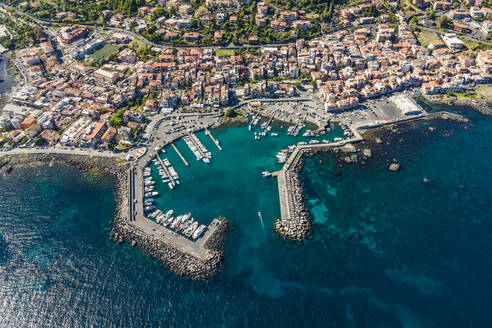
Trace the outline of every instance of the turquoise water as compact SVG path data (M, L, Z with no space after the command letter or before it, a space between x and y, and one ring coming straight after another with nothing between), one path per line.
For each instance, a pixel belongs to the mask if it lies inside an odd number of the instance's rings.
M233 226L226 244L226 262L223 272L209 281L195 281L176 276L138 249L112 243L108 233L114 209L111 183L104 178L80 175L75 171L62 167L18 171L0 180L0 326L11 327L95 326L142 327L465 327L484 327L492 324L490 289L492 272L490 203L492 198L490 169L491 119L471 114L472 121L466 125L449 122L420 124L414 130L391 137L392 145L374 150L372 159L364 166L339 167L329 155L308 159L302 174L306 193L314 214L313 235L302 244L282 241L273 234L271 223L278 215L278 198L275 179L262 179L260 171L276 169L274 154L278 149L272 138L254 142L248 131L234 128L213 132L225 149L220 153L206 136L198 136L214 155L211 165L196 162L184 144L177 145L192 165L186 169L169 149L169 158L182 177L182 186L161 196L161 205L183 212L191 211L200 222L206 223L217 214L227 215ZM397 174L386 170L386 160L394 158L403 165ZM255 212L259 210L264 213L266 237ZM428 129L429 125L438 128L433 134ZM183 194L187 199L176 202ZM422 183L425 176L431 183Z

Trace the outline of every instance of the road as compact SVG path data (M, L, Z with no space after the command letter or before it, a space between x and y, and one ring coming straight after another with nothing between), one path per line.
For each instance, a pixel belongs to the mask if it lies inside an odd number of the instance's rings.
M51 148L16 148L9 150L4 151L0 151L0 156L18 155L33 154L61 154L70 155L91 156L104 157L125 159L126 153L116 153L109 151L101 151L93 149L69 148Z

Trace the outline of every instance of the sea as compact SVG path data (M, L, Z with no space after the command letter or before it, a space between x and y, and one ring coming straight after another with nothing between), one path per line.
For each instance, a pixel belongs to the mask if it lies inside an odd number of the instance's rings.
M299 140L285 135L286 126L276 122L274 129L280 136L255 140L246 126L223 128L211 131L225 150L219 151L207 135L198 132L198 137L213 155L210 165L196 161L183 141L175 143L191 165L184 166L171 147L161 157L168 158L181 176L181 184L173 191L159 183L159 209L174 209L175 213L191 213L198 222L206 224L219 215L225 216L232 224L225 245L225 266L216 277L199 281L177 276L138 248L113 242L109 234L115 209L113 184L107 177L79 172L64 166L16 170L0 179L0 327L406 327L490 327L492 323L492 186L492 119L464 108L443 108L461 113L471 120L466 124L447 120L417 122L399 127L397 132L384 134L383 144L372 143L372 157L363 163L341 165L329 153L307 158L301 176L308 205L313 215L312 235L305 242L289 242L276 237L272 223L280 216L276 179L261 177L261 171L280 169L274 154ZM401 164L401 171L391 172L386 167L395 161ZM341 136L341 130L335 129L323 138ZM443 110L438 105L428 110Z

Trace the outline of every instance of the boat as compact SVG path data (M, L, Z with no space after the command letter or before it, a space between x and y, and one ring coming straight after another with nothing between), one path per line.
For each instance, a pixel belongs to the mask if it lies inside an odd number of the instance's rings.
M271 172L267 171L263 171L262 174L263 177L270 177L271 176Z
M191 237L191 235L195 232L198 227L198 222L194 221L196 222L194 222L186 229L185 234L186 236Z
M278 133L274 132L273 131L270 135L275 137L279 135Z
M319 144L320 143L319 140L311 140L310 139L309 144Z
M206 228L206 226L204 225L202 225L200 226L196 229L192 235L192 238L196 240L197 239L205 232Z
M335 140L333 141L338 142L343 140L343 139L339 137L337 137L333 139Z
M209 158L205 158L207 157L203 158L203 162L208 163L206 164L210 163L210 162Z
M169 182L168 185L171 190L175 189L174 188L174 186L172 182Z

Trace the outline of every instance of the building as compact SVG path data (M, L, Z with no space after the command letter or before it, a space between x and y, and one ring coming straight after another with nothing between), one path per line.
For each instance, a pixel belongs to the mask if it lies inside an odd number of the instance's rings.
M441 36L444 42L449 49L460 49L464 48L464 43L458 38L456 34L452 33L448 33Z

